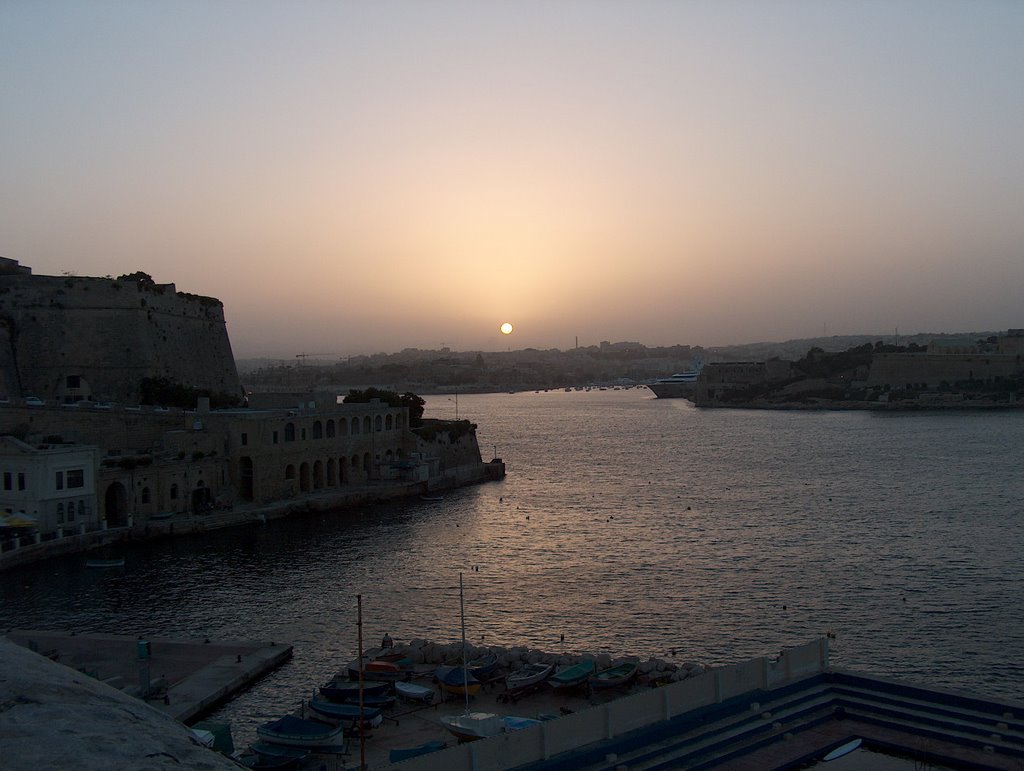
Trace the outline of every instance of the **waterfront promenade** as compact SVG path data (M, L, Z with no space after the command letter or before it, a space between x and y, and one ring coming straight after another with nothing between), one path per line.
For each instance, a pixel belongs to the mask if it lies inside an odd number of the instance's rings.
M82 527L61 532L58 537L44 540L26 536L6 542L0 550L0 571L50 557L89 551L122 542L202 532L250 524L263 524L270 520L313 513L344 513L356 507L372 503L402 500L502 478L504 474L503 464L499 461L455 467L426 482L402 483L370 482L341 489L321 490L266 504L237 504L228 509L199 514L184 512L165 518L134 521L127 527L105 528L89 531Z

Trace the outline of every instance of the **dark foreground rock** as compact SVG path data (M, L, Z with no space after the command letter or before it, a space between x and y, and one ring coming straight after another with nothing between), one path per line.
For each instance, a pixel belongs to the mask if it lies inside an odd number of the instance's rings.
M238 769L233 762L198 743L185 726L146 704L82 673L0 638L0 765L7 771L49 768L109 769Z

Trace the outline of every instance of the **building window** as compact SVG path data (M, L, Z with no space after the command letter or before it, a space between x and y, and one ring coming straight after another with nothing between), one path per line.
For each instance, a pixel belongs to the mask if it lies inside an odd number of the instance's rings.
M272 443L274 444L278 444L279 442L279 432L275 430L272 434Z
M290 442L295 441L295 427L293 423L286 423L284 430L284 442Z
M57 522L62 524L64 521L64 507L63 503L58 503L56 508Z
M64 490L64 471L57 471L55 475L55 486L57 490Z
M242 432L241 435L241 445L245 447L248 443L248 436L246 432Z
M75 505L73 501L69 501L67 507L67 521L72 523L75 519Z
M23 492L26 488L26 478L24 472L18 472L18 490Z
M148 504L150 501L150 492L148 487L144 487L141 492L141 504Z
M178 495L178 488L176 483L172 483L170 487L169 496L171 500L176 500Z
M3 490L13 490L13 479L12 472L6 472L6 470L3 474Z
M71 489L84 488L84 469L73 469L67 471L67 487Z
M286 466L284 477L287 481L295 478L296 471L294 465L290 464Z
M84 517L87 513L87 509L86 504L84 500L79 500L78 505L78 514L80 518Z

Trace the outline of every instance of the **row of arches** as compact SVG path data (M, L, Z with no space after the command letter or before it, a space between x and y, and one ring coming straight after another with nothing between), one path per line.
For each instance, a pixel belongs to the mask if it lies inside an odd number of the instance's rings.
M283 480L287 483L297 483L298 491L303 493L365 481L372 478L374 463L389 464L403 457L402 449L395 451L388 449L382 455L372 456L370 452L357 453L350 456L333 457L287 464L283 470ZM239 498L249 501L254 500L255 490L255 470L252 458L245 456L239 459Z
M322 421L318 419L313 421L311 428L312 439L334 438L340 436L367 434L375 432L399 430L404 428L404 414L396 415L389 413L385 415L379 414L372 417L368 415L349 418L329 419ZM306 439L306 430L303 426L297 430L296 423L289 422L284 425L284 441L289 442L295 441L299 438Z

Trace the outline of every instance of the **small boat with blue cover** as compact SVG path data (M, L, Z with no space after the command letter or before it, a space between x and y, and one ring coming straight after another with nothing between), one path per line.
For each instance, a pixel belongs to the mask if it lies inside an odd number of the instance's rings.
M354 724L362 714L364 721L372 725L379 725L382 720L382 711L380 707L364 706L361 713L358 704L347 704L313 699L308 702L309 709L318 716Z
M313 748L325 746L333 746L344 742L344 725L330 726L290 715L285 715L277 720L266 723L257 728L257 735L266 742L273 744L304 748Z
M448 693L457 695L472 696L479 692L481 685L480 681L473 675L471 671L461 667L442 666L435 669L435 676L442 690Z
M358 681L333 680L320 687L320 693L326 698L332 701L343 702L351 698L357 699L361 689L364 697L377 696L388 693L392 686L393 682L375 681L364 681L361 686Z
M397 748L389 750L389 762L394 763L438 751L447 747L445 742L438 740L433 740L411 748Z

